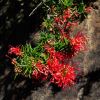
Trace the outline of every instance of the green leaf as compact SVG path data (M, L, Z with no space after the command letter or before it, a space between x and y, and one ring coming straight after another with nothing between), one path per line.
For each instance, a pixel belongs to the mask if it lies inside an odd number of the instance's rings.
M60 0L63 5L69 7L67 6L72 6L73 2L73 0Z
M84 3L80 3L78 8L78 12L81 13L85 12L84 11L84 7L85 7Z
M66 45L68 45L69 41L65 38L64 37L64 41Z

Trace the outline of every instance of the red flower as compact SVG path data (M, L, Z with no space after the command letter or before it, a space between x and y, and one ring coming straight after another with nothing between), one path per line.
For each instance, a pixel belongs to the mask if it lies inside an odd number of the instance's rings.
M48 76L48 70L47 66L43 64L42 64L40 61L36 63L36 66L38 71L46 76Z
M49 71L51 74L59 71L62 67L62 66L59 61L56 57L52 58L49 58L47 61L47 65L49 69Z
M49 72L47 66L46 66L39 61L36 63L36 68L37 69L33 70L32 77L35 79L37 79L40 80L38 79L45 80L49 77L48 76Z
M73 85L75 82L76 76L75 72L75 68L68 65L63 65L62 63L62 66L61 70L57 71L57 72L52 74L51 82L56 84L60 87L64 87L63 88L67 86Z
M49 46L50 45L46 45L45 48L45 49L50 55L49 59L50 58L51 59L55 59L56 57L59 61L63 61L65 58L65 54L61 52L55 51L55 49L54 48Z
M64 19L65 20L71 17L71 10L69 8L65 10L64 13L63 17Z
M60 22L60 18L59 17L55 17L54 20L56 23Z
M21 56L22 54L21 49L18 47L11 47L8 52L8 54L13 54L17 56Z
M86 44L87 40L85 36L81 33L79 32L75 37L71 39L71 41L72 47L75 52L86 50Z
M37 79L39 79L41 75L40 74L37 70L34 70L32 74L32 78Z
M44 75L44 73L39 72L41 71L35 70L34 70L32 74L32 78L38 80L46 80L48 77L48 75Z
M64 87L63 88L67 86L69 86L75 83L76 76L75 72L75 68L70 66L71 65L66 64L68 65L64 64L64 58L67 56L61 55L63 53L58 52L54 52L54 54L48 58L47 63L47 67L48 65L49 72L51 75L51 81L50 79L51 83L55 83L56 84L60 87Z

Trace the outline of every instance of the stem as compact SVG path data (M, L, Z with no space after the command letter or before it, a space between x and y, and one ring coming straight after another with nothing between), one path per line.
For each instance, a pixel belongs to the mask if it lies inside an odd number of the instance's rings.
M32 11L29 15L30 17L43 3L44 2L40 2Z

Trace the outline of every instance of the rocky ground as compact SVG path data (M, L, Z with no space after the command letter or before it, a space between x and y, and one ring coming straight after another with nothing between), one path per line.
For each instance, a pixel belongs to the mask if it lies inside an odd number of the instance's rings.
M78 56L76 61L81 61L80 66L83 70L83 77L80 78L79 81L74 87L63 90L60 89L55 86L48 86L48 83L43 83L45 84L39 83L33 83L33 81L29 79L25 78L21 76L19 77L15 80L13 79L14 73L12 67L13 66L7 66L10 64L5 62L9 62L4 60L0 57L0 62L1 66L0 71L0 100L100 100L100 0L98 0L92 4L93 8L94 8L90 15L88 15L86 19L80 24L78 28L82 30L89 36L88 45L88 51L87 51L83 54L81 54ZM2 52L3 54L3 49Z

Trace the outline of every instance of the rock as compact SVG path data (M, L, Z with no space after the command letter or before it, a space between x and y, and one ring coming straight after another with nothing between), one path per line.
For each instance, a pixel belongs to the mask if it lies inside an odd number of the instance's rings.
M84 76L87 77L87 81L85 87L84 85L83 89L84 87L83 100L100 100L100 91L99 93L100 89L99 87L100 83L100 9L99 9L100 7L100 6L99 6L98 5L98 9L93 9L93 11L91 13L87 18L84 23L85 28L84 32L85 31L89 37L88 47L88 51L85 54L83 62ZM96 2L97 4L100 5L100 1L100 0L99 0Z

